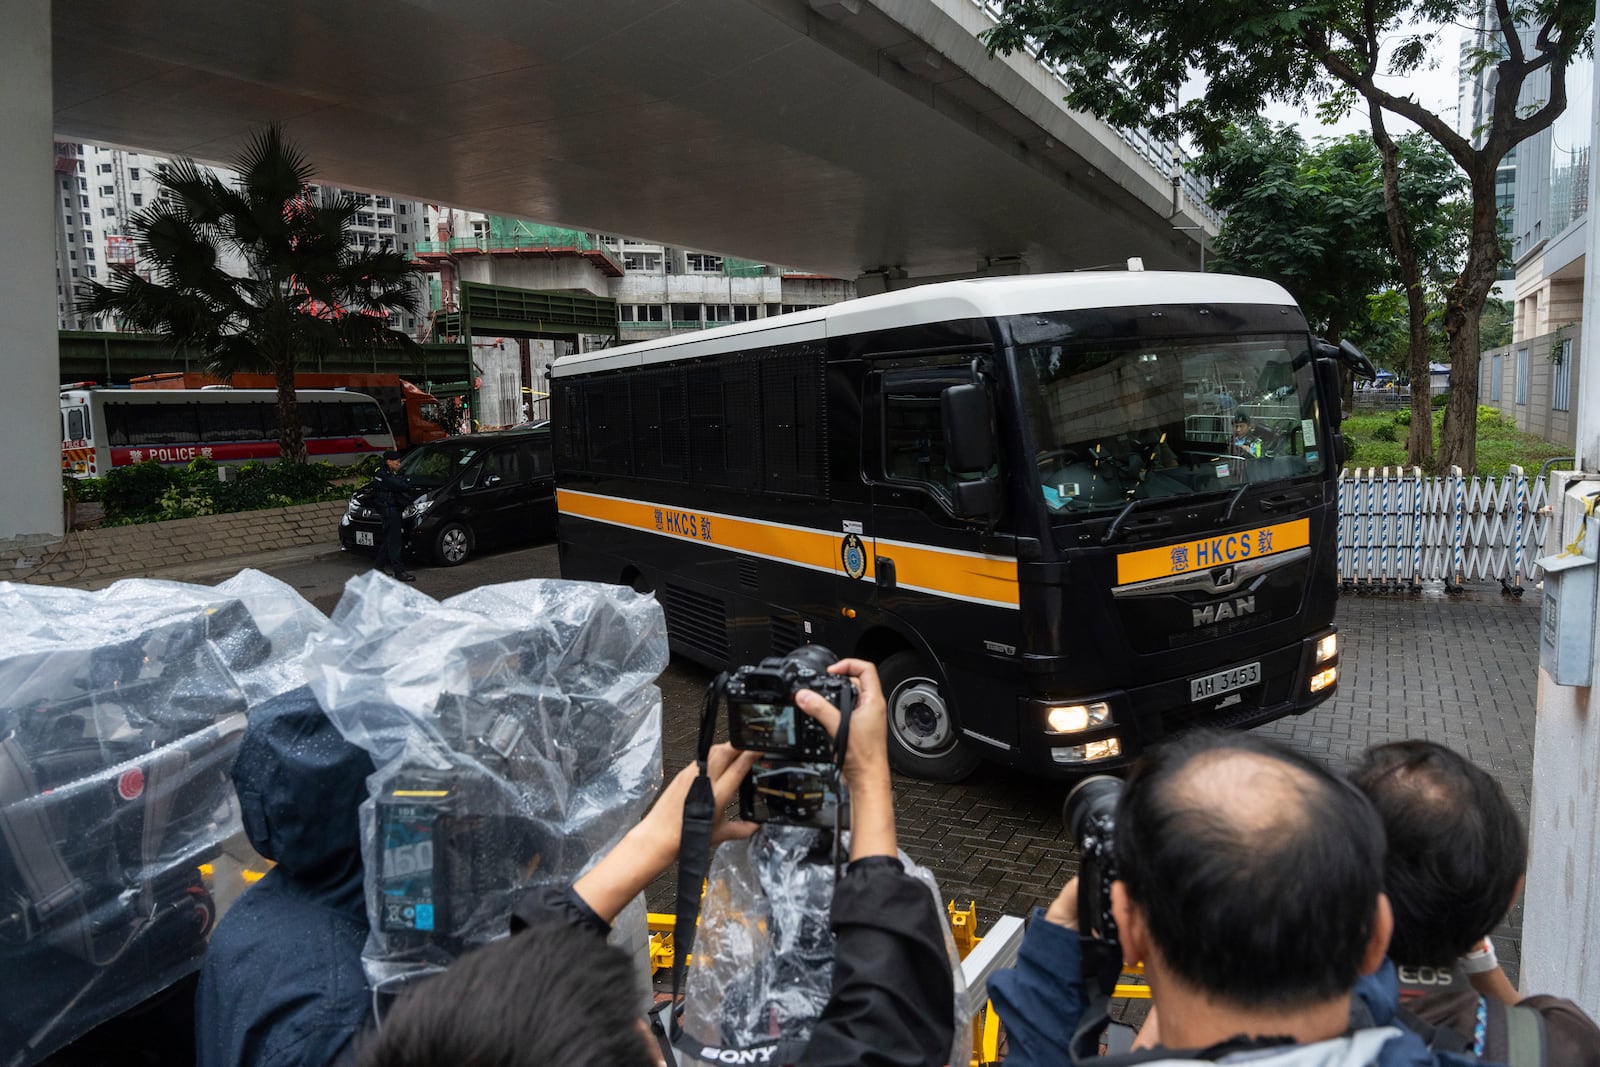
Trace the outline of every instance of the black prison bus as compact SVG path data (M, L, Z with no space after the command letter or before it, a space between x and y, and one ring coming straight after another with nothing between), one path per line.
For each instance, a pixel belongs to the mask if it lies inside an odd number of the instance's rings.
M956 781L984 758L1055 777L1121 766L1165 734L1197 723L1244 728L1312 708L1334 693L1339 655L1335 628L1339 350L1313 338L1293 298L1272 282L1221 275L1119 271L937 283L712 330L564 357L552 369L561 571L564 577L630 585L660 598L674 651L718 669L816 642L878 664L889 702L892 763L913 776Z

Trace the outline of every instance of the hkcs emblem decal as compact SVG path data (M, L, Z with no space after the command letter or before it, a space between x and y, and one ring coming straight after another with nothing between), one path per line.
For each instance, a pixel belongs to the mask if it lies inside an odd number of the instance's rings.
M866 556L864 546L859 535L855 533L849 533L844 538L841 551L841 558L844 570L851 579L860 579L864 575L866 568Z

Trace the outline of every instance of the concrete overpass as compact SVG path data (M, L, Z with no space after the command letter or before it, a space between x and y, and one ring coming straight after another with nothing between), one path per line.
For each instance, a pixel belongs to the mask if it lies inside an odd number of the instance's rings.
M22 194L9 205L22 230L1 269L0 302L27 340L0 350L0 362L20 392L53 409L54 371L40 360L54 329L49 288L52 135L219 161L231 156L247 132L281 120L329 181L863 279L864 289L957 274L1067 270L1143 257L1151 269L1198 265L1198 237L1215 229L1190 188L1176 215L1168 150L1064 109L1055 77L1027 55L990 60L975 35L991 22L976 0L299 0L258 0L220 5L199 0L59 1L26 5L0 45L0 178ZM53 410L0 429L23 506L3 509L0 539L51 540L61 532L54 497Z

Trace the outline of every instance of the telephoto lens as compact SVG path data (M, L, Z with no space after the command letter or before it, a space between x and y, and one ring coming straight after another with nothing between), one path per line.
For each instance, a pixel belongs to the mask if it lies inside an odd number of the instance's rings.
M1116 808L1124 783L1115 777L1097 775L1085 779L1073 787L1063 804L1063 821L1072 836L1080 856L1078 920L1079 929L1086 935L1112 945L1117 944L1117 931L1111 908L1110 886L1117 877L1113 853Z
M1080 849L1086 831L1101 818L1114 821L1114 812L1124 784L1120 779L1107 775L1093 775L1077 783L1069 792L1063 804L1062 815L1063 824Z

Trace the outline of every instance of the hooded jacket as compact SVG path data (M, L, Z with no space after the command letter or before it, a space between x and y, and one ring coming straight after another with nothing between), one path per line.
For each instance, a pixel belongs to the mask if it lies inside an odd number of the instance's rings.
M364 895L359 810L373 766L369 754L345 741L319 707L309 687L299 687L253 710L232 770L246 834L254 848L276 866L239 898L214 931L201 972L196 1001L197 1067L319 1067L348 1058L370 1015L370 999L360 957L368 932Z
M1013 968L996 973L989 981L989 996L1007 1030L1008 1046L1007 1067L1067 1067L1074 1062L1069 1053L1070 1040L1089 1001L1082 983L1079 933L1046 920L1042 909L1035 910ZM1429 1050L1419 1036L1393 1023L1394 998L1377 985L1357 989L1371 1013L1371 1024L1330 1040L1307 1045L1272 1045L1238 1040L1205 1050L1148 1050L1083 1060L1085 1067L1107 1067L1247 1063L1252 1067L1468 1067L1481 1061Z

